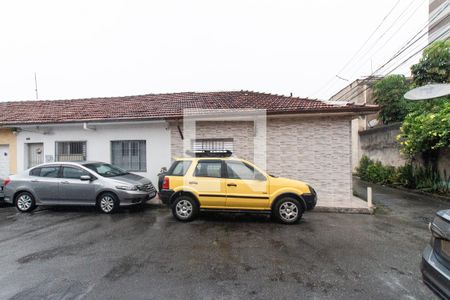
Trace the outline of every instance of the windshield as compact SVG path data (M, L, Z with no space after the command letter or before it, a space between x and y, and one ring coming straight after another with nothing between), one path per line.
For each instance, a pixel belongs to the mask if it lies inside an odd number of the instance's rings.
M109 164L103 163L91 163L87 164L84 164L85 167L104 177L112 177L125 175L130 173L127 171L115 166Z

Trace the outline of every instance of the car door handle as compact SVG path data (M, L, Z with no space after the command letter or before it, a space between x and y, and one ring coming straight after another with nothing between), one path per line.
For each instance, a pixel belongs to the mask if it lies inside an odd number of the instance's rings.
M238 185L234 183L228 183L227 186L231 186L235 187Z
M69 184L69 182L67 181L62 181L61 184Z
M39 180L31 180L31 182L35 183L39 182Z
M198 184L198 182L194 181L190 181L189 184Z

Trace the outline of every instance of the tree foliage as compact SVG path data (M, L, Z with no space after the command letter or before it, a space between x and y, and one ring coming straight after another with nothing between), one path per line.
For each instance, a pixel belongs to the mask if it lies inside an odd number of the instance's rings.
M444 148L450 148L450 98L430 101L416 106L413 112L407 115L401 127L401 132L398 138L401 144L402 152L410 157L420 153L424 155L424 161L437 155L440 150Z
M401 149L403 153L412 158L420 154L425 163L426 167L430 167L433 171L437 169L437 160L440 150L446 148L450 148L450 99L448 96L443 98L423 101L416 103L411 111L406 117L400 129L400 135L397 137L401 144ZM419 62L411 67L411 71L413 75L413 82L415 86L421 86L431 83L450 83L450 41L436 41L424 51L422 57Z
M437 160L440 150L444 148L450 148L450 99L448 96L443 98L418 102L412 107L411 111L405 118L401 127L401 132L398 138L401 144L401 148L402 152L412 158L416 155L421 154L425 164L433 169L437 169ZM448 83L450 79L450 41L436 41L424 51L422 57L419 62L411 67L413 78L413 82L415 86L421 86L431 83Z
M410 85L404 75L389 75L377 82L374 86L374 91L375 103L381 106L379 117L385 124L396 122L401 122L405 117L409 111L409 102L404 98L404 94L410 89Z
M437 41L424 50L422 57L419 62L411 67L411 71L413 76L413 81L416 86L422 86L431 83L446 83L450 81L450 41Z

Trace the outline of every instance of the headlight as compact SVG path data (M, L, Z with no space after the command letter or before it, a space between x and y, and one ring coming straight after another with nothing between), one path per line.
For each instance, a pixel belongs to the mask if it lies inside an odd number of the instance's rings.
M138 190L136 186L128 186L123 185L119 186L116 186L117 189L131 191L136 191Z

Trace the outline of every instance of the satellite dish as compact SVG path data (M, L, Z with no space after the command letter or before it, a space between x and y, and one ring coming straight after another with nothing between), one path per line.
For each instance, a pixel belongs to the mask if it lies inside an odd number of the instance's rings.
M406 99L411 100L424 100L436 98L448 95L450 95L450 84L429 84L424 86L413 89L407 92L404 96Z
M379 123L378 119L372 119L374 120L370 120L368 123L369 127L371 128L375 126Z

